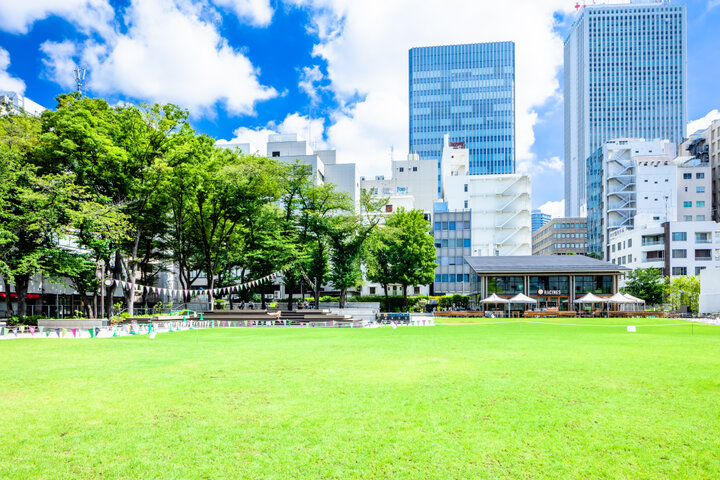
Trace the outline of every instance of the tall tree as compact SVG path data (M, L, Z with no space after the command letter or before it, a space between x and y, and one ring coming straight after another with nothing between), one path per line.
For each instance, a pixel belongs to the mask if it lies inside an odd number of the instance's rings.
M691 312L698 312L700 289L700 282L699 277L691 275L685 275L683 276L676 276L671 280L667 276L665 282L667 293L667 297L674 310L679 310L681 306L688 306Z
M369 278L374 281L383 284L387 301L387 284L401 284L403 291L404 307L407 308L407 287L413 285L426 285L432 282L436 268L434 243L430 231L430 225L420 210L407 210L402 208L387 217L383 232L378 235L371 245L369 264Z
M662 273L659 269L653 268L638 268L627 273L625 286L622 290L629 294L644 300L649 304L659 304L663 303L665 296Z
M330 269L329 280L340 292L339 307L344 309L348 289L362 283L361 261L367 240L380 221L379 208L386 203L386 199L375 199L367 190L362 190L360 201L360 213L349 213L336 215L327 221L327 235L331 247L330 252ZM353 209L350 204L347 209Z

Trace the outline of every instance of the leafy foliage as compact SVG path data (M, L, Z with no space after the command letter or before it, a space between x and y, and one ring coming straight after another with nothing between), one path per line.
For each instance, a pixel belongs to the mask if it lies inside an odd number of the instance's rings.
M632 271L627 274L625 287L621 290L629 294L644 300L649 304L659 304L663 303L665 296L665 291L661 270L653 268L639 268Z

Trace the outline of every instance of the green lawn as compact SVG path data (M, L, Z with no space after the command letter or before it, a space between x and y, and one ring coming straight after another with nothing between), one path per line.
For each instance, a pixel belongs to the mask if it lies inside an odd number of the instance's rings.
M200 479L243 478L609 478L720 478L720 326L638 327L638 333L627 333L624 328L511 323L507 324L367 329L219 329L161 334L153 341L146 336L90 340L0 340L5 366L0 374L0 478L23 479L117 478ZM607 325L678 323L668 320L592 319L592 323ZM576 319L540 321L546 323L579 323Z

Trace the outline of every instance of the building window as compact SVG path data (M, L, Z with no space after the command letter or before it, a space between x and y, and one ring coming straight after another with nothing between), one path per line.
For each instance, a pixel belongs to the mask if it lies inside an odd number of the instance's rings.
M683 207L686 208L691 208L692 206L692 202L690 201L684 201L683 203Z
M464 208L467 209L468 207L468 202L466 199L464 202Z
M672 258L687 258L687 250L683 249L673 249L672 252Z
M372 296L373 295L376 293L376 287L371 287L369 288L369 292Z
M705 201L697 201L696 204L697 207L700 208L704 208L705 206Z
M711 243L711 234L708 232L697 232L695 235L695 242L698 243Z
M700 173L696 173L696 179L704 179L704 173L702 172L698 172ZM704 268L703 266L702 268Z
M417 171L417 167L412 167L412 171L415 172Z
M692 174L690 173L684 173L683 175L683 179L690 179L692 178Z
M580 295L591 292L593 293L610 294L612 290L612 275L593 275L591 276L575 276L575 295L581 294Z
M696 189L696 193L705 193L705 190L704 186L697 186Z
M696 221L705 221L705 215L697 215L696 217Z
M692 215L684 215L683 217L683 221L692 221Z
M464 184L464 192L468 192L468 184Z
M672 241L687 241L687 232L673 232L672 235Z
M695 252L695 260L702 261L707 261L711 260L711 250L707 249L696 249Z
M695 267L695 275L699 275L701 271L705 269L707 267L701 266L699 267Z
M393 211L393 209L392 205L386 205L385 207L385 211L388 212L388 213Z
M524 281L522 276L499 276L497 277L487 277L487 284L488 294L515 294L523 292L523 285Z
M687 268L685 267L672 267L672 275L675 276L682 275L686 275L687 273Z
M400 167L398 168L399 172L404 172L404 167Z

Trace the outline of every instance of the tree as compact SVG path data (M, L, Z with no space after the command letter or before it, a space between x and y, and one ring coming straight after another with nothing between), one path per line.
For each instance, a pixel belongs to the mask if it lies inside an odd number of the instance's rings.
M403 288L404 307L407 307L407 287L411 285L427 285L433 281L435 270L437 266L435 262L435 250L433 238L430 234L430 224L424 217L423 211L417 210L407 211L401 207L398 211L387 217L385 229L389 229L374 240L370 253L369 268L369 278L382 284L385 289L387 302L387 285L393 283L400 284ZM382 262L386 262L390 267L384 267Z
M339 308L345 308L347 289L357 285L362 281L361 261L365 245L370 235L380 221L379 209L386 203L385 199L375 199L367 190L362 190L360 201L360 214L353 213L337 215L328 221L327 234L331 248L330 259L330 271L329 280L340 291Z
M662 274L660 270L655 268L637 268L627 274L625 286L622 290L624 292L644 300L649 304L661 304L665 296Z
M367 253L365 259L367 271L366 275L369 280L380 284L383 288L385 299L385 310L390 310L389 299L388 286L395 282L396 278L393 266L397 263L395 256L400 250L392 247L398 243L399 232L393 227L385 226L374 230L368 241Z
M301 213L298 227L300 231L301 243L304 247L303 254L309 258L308 266L308 273L314 281L314 298L315 308L319 307L319 291L329 272L329 248L327 242L327 234L332 218L336 215L351 212L352 206L349 196L344 192L336 192L333 184L324 184L318 186L312 185L301 191Z
M690 275L676 276L671 280L667 276L665 282L668 299L674 310L678 310L684 305L689 307L692 312L698 312L700 289L700 282L699 277Z

